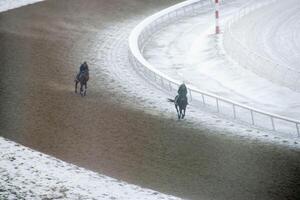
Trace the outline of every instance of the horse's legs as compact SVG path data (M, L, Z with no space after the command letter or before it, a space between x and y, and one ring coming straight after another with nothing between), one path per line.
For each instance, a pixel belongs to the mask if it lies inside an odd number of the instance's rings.
M182 119L184 119L185 115L186 108L183 109Z
M85 82L85 85L84 96L86 96L87 84L87 82Z
M183 117L182 114L183 116L182 112L182 108L179 108L180 112L180 118L183 119Z
M80 83L80 94L83 95L82 91L83 93L83 85L84 84Z
M78 80L77 82L75 79L75 93L77 93Z
M177 104L175 104L176 112L177 110L178 119L180 119L180 116Z

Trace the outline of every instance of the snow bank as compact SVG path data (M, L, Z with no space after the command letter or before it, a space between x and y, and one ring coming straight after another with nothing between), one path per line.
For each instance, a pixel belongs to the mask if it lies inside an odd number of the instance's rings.
M31 4L35 3L40 2L45 0L0 0L0 12L6 11L9 10L23 6L30 4Z
M170 199L174 200L178 198L162 194L158 192L133 185L93 172L84 169L30 149L28 148L0 137L0 175L0 199L111 199L141 199L145 200L152 199Z

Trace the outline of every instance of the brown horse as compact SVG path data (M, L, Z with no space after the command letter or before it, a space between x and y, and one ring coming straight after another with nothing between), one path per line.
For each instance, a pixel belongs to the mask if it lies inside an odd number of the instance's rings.
M86 94L87 87L87 83L89 79L89 72L90 71L86 70L84 71L75 77L75 93L77 93L77 86L79 82L80 84L80 92L81 96L85 96Z

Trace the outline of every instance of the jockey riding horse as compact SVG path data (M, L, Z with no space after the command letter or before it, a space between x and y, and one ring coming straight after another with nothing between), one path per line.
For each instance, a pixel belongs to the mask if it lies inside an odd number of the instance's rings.
M76 79L79 80L79 76L84 72L89 70L89 68L86 61L84 63L80 65L80 69L78 75L77 73Z
M178 94L175 98L175 103L178 104L181 99L184 98L187 102L187 88L185 84L183 83L179 86L178 93Z
M81 64L79 73L76 75L75 80L75 93L77 93L77 86L79 82L80 84L80 94L83 96L87 95L86 94L87 87L87 83L89 79L89 68L87 64L87 62L83 62L85 63Z
M167 100L170 102L174 102L178 117L178 119L183 119L185 116L186 106L188 105L187 96L187 88L183 82L179 87L178 91L178 95L176 96L174 100L170 99Z

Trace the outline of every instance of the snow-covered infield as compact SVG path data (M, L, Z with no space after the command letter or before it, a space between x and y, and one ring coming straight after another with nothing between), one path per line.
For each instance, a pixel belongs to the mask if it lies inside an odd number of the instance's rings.
M175 200L179 198L166 195L152 190L146 189L133 185L84 169L30 149L14 142L12 142L0 137L0 199L12 200L15 199L72 199L107 199L111 200L116 199L153 200L157 199L164 200Z
M174 36L178 30L186 30L186 28L178 28L180 24L179 20L196 15L201 11L206 10L208 16L212 11L208 12L211 8L210 1L192 0L188 0L163 10L147 18L143 21L130 33L129 44L132 56L131 57L132 64L152 81L157 83L160 87L165 89L175 95L180 82L177 80L183 80L187 83L190 99L193 99L206 106L210 106L212 110L230 117L237 120L263 128L268 130L281 132L296 137L300 137L300 121L290 117L267 111L263 108L268 107L265 102L262 108L258 108L254 103L252 106L247 105L248 100L254 98L250 95L245 101L237 101L232 99L233 91L230 91L228 98L224 97L224 91L221 91L222 96L216 95L218 89L214 89L212 93L206 91L212 85L205 89L199 90L198 86L203 85L203 81L199 83L199 77L204 76L198 72L181 77L176 74L177 78L167 75L177 73L174 65L178 65L182 68L191 69L185 61L185 54L191 50L188 48L181 52L181 54L171 55L166 55L160 51L160 55L164 54L162 57L155 55L151 61L144 57L146 47L158 42L162 44L162 41L169 41L170 35ZM165 29L167 23L176 24L175 30L168 29L166 38L162 37L154 42L153 35L161 29ZM185 38L184 43L191 42L191 39L186 37L187 31L180 34L181 38ZM171 47L176 45L169 43L166 47L165 52L170 52ZM182 59L183 63L174 60L170 62L170 57ZM160 63L155 65L149 64L160 62L167 59L168 63ZM216 74L223 74L220 72L220 64L218 64L218 71L212 77L216 76ZM201 60L205 51L200 55L194 60ZM180 44L174 49L181 49L184 45ZM167 68L170 70L162 72L161 68ZM154 44L151 49L155 49L154 52L158 52ZM176 38L174 41L180 41L180 38ZM217 87L223 84L221 80ZM210 38L205 38L206 42ZM197 23L193 22L191 26ZM193 21L190 17L188 20ZM185 77L189 77L187 81ZM204 41L201 45L204 46ZM208 47L211 48L211 43ZM264 93L264 90L259 89ZM272 3L274 0L270 0Z

